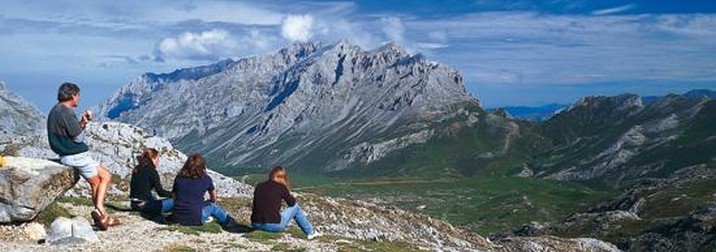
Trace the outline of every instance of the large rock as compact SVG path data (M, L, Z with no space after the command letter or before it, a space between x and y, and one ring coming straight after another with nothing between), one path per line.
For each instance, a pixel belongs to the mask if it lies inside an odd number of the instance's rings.
M0 223L21 222L32 220L35 217L58 197L74 186L79 177L75 170L71 168L51 161L36 159L12 157L5 157L5 163L0 169Z
M87 220L81 217L77 217L70 219L63 217L58 217L51 225L51 229L50 234L46 237L46 241L52 245L67 244L77 244L87 242L97 242L100 240Z
M128 124L113 122L96 123L92 122L85 128L86 142L90 148L91 156L105 166L114 177L108 193L111 196L126 196L129 192L128 182L131 177L131 170L137 162L136 158L146 148L156 148L160 154L160 163L158 170L165 188L170 189L174 178L187 159L186 155L173 147L171 143L165 139L150 134L141 128ZM58 157L50 149L45 132L38 135L16 138L8 145L15 150L18 156L50 159ZM252 187L210 170L209 173L221 197L249 197L253 191ZM69 196L84 196L89 197L88 183L81 182L69 192Z

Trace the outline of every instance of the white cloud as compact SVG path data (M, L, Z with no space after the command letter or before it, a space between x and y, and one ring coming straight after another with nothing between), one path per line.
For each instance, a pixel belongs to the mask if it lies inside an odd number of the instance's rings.
M289 15L283 20L281 29L281 33L283 37L291 41L299 41L304 42L309 41L313 35L313 31L314 21L313 16L309 15Z
M634 9L637 6L634 4L627 4L629 5L625 5L617 7L605 9L597 10L590 13L593 15L610 15L619 13Z
M165 38L156 45L155 55L159 61L172 58L203 60L207 59L211 60L215 60L234 53L237 48L236 40L232 38L231 34L225 30L215 29L199 33L185 32L176 37Z
M435 41L444 43L445 42L448 40L447 33L444 31L431 31L428 33L428 37Z
M404 36L405 28L400 18L396 17L385 17L380 20L383 24L383 31L388 39L401 43L405 42Z
M425 49L437 49L446 48L450 46L448 44L440 43L417 43L418 48Z

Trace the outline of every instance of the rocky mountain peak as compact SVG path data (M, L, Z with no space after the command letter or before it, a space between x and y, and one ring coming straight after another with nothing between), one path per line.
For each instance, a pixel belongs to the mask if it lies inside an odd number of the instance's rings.
M208 153L211 160L225 160L222 165L264 167L278 163L301 163L311 150L326 153L321 148L332 148L336 155L309 166L323 169L347 167L349 163L341 158L356 146L376 141L376 136L391 133L390 138L398 138L420 132L433 120L455 112L457 104L478 103L465 89L459 72L449 67L428 62L422 55L409 56L397 43L389 43L378 48L366 51L344 39L327 46L311 43L298 43L274 53L190 69L177 70L169 74L153 74L162 78L140 78L123 87L99 109L100 113L116 120L139 125L173 141L182 149ZM203 73L190 78L170 78L167 76L186 76L182 73Z
M582 98L573 105L569 110L577 108L611 108L617 110L624 110L626 109L644 107L640 97L638 95L630 94L621 94L623 95L611 96L590 96Z

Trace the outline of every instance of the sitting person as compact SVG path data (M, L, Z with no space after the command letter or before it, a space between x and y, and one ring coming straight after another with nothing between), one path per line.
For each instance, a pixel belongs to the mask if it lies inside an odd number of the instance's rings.
M175 205L170 219L182 225L195 226L200 226L209 221L211 216L224 228L236 223L221 207L216 204L218 197L212 180L207 173L207 167L203 157L198 154L191 154L183 166L174 181L172 195ZM204 200L205 195L208 191L210 198L209 202Z
M298 225L310 240L320 235L313 227L302 210L297 204L295 199L290 192L290 186L286 170L280 166L276 166L270 171L268 180L259 184L255 187L251 218L251 224L253 228L260 230L271 232L276 232L283 231L291 220L295 220ZM281 204L282 199L285 201L288 207L282 212L280 212Z
M138 164L133 168L130 186L130 190L131 210L152 214L159 214L170 211L173 207L174 203L173 199L167 198L172 194L161 186L159 174L156 170L159 164L159 157L157 149L147 148L138 159ZM167 199L157 200L151 192L153 188L158 195Z

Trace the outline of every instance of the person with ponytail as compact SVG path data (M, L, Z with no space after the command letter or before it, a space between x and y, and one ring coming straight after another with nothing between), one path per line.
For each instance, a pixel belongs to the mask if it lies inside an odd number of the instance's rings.
M296 202L296 200L290 193L291 188L286 169L281 166L277 166L271 169L268 180L258 184L255 188L252 207L251 222L252 227L256 229L271 232L278 232L283 231L291 220L295 220L298 225L310 240L320 235L313 227L302 210ZM282 201L286 202L287 208L280 212Z
M157 150L152 148L148 148L143 151L142 155L138 157L138 163L132 171L132 175L130 183L130 191L131 209L135 211L140 211L152 214L159 214L170 211L173 207L174 201L170 198L171 192L164 189L161 184L159 175L156 169L159 164L159 155ZM161 200L156 199L152 193L153 188L157 195L166 198Z
M179 224L191 226L200 226L205 223L210 222L212 217L224 228L232 227L239 224L231 217L217 204L218 196L212 180L207 174L207 167L204 158L199 154L191 154L183 166L174 181L172 195L174 198L175 206L171 219ZM203 200L207 192L209 195L210 201Z

